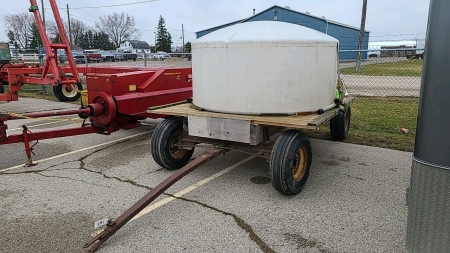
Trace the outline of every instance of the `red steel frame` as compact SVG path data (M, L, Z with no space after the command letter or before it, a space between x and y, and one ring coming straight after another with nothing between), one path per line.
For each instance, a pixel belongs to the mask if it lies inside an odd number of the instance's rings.
M55 0L49 0L53 12L60 36L61 40L61 44L50 43L47 35L45 31L45 27L41 18L36 0L30 0L31 7L28 11L33 12L37 27L39 31L46 54L46 60L44 66L39 66L39 64L34 64L28 65L23 63L15 64L5 64L0 69L0 81L2 85L9 84L9 91L5 94L0 94L0 101L17 101L18 97L17 93L23 84L48 85L61 85L65 84L68 91L71 91L74 84L81 83L81 80L78 74L78 70L74 61L73 56L57 5ZM66 71L62 71L58 64L57 49L63 49L67 56L70 68L65 68ZM66 73L72 73L71 77L66 76Z
M51 112L34 113L18 116L0 115L0 145L20 142L24 142L28 159L27 166L33 166L31 155L34 145L30 146L30 142L45 139L93 133L109 134L120 129L130 129L140 126L140 120L147 118L160 118L165 116L146 113L148 107L170 104L185 101L192 97L192 68L143 68L121 67L92 67L79 69L86 72L88 104L79 109ZM23 130L21 134L7 136L6 132L8 127L5 122L9 120L16 120L26 118L33 118L53 116L70 115L76 114L90 121L87 123L83 122L82 127L60 130L53 130L41 131L32 133L26 126L22 126Z

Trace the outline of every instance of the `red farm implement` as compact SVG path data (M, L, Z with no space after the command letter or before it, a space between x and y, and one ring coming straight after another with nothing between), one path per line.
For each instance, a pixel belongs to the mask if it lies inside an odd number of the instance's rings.
M75 101L79 99L80 95L77 91L82 89L81 81L73 57L69 42L55 1L51 0L50 3L59 33L61 40L61 44L50 43L46 33L45 28L40 15L36 0L30 0L31 5L29 11L33 13L37 27L39 31L45 51L45 62L42 67L38 64L12 63L7 61L0 64L0 86L5 86L9 86L9 90L4 94L0 94L0 101L18 101L18 92L24 84L41 85L52 85L56 97L61 101ZM69 67L63 71L58 64L58 50L64 50L68 59ZM1 87L1 91L5 91L4 87Z

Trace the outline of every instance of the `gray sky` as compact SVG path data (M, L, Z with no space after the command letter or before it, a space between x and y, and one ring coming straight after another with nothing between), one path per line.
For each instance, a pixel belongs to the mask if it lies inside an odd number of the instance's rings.
M171 33L174 45L181 45L181 25L184 24L185 36L185 42L195 40L195 32L226 23L251 16L255 7L257 13L275 5L288 6L293 10L303 12L307 11L314 16L324 16L328 19L359 28L361 20L362 0L312 0L308 1L288 0L277 1L273 0L245 0L235 1L199 0L159 0L155 1L135 0L79 0L75 1L63 0L57 0L58 7L66 9L66 4L69 4L70 14L74 17L93 27L99 16L122 11L134 16L137 28L141 29L142 35L140 39L146 41L150 44L154 45L154 33L160 14L165 20L168 31ZM366 23L366 30L370 30L370 42L383 41L416 40L425 38L427 25L429 6L429 0L368 0ZM14 0L13 4L4 4L13 2L12 0L0 0L0 30L0 41L7 41L3 18L4 14L27 12L30 4L28 0ZM51 9L47 9L45 15L46 19L52 18ZM121 6L100 8L99 6L121 5L119 4L129 4ZM61 15L67 20L67 12L60 10ZM50 8L48 0L44 0L45 8ZM128 3L142 2L136 5ZM79 8L81 7L98 7L96 8ZM42 0L37 0L39 6Z

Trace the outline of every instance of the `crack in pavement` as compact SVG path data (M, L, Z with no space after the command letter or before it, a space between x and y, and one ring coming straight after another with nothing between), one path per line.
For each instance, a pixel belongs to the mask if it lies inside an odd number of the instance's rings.
M162 168L152 171L147 172L139 175L134 178L130 179L134 181L135 180L145 175L154 174L152 173L158 172L163 170L163 168Z
M242 219L235 214L221 210L217 208L201 202L183 197L179 197L169 193L164 192L160 195L168 196L176 199L193 203L197 204L209 209L220 213L224 215L233 217L238 226L249 234L250 239L255 242L264 253L275 253L275 251L268 246L254 231L252 227ZM84 159L80 159L80 169L102 175L105 179L113 179L117 180L121 182L132 184L134 186L144 188L148 190L152 190L154 188L144 185L140 184L132 180L128 179L123 179L118 177L106 175L100 171L95 171L87 169L85 167Z
M68 161L70 162L64 162L60 164L53 165L47 168L39 170L20 171L18 172L0 172L0 175L14 175L25 174L38 173L46 171L54 171L49 169L66 164L71 162L73 161Z
M200 205L204 207L223 214L224 215L233 217L233 218L239 227L248 233L251 240L255 242L264 253L275 253L275 251L268 246L254 231L251 225L250 225L240 218L235 214L221 210L217 208L201 202L194 200L189 199L182 197L177 197L171 194L165 193L162 194L181 200L186 201Z
M62 163L57 165L54 165L42 170L24 171L13 173L0 173L0 174L9 174L13 175L22 174L27 174L34 173L46 177L50 177L64 179L68 179L85 183L95 185L84 181L71 178L70 177L54 176L42 174L42 172L49 171L64 170L60 169L48 170L50 169L68 163L78 161L79 163L79 167L78 169L93 173L99 174L100 175L107 179L114 179L121 182L130 184L134 186L144 188L148 190L152 190L154 188L144 185L140 184L130 179L124 179L114 176L109 176L104 173L106 171L97 171L86 168L86 164L85 160L91 156L106 149L119 144L129 141L130 140L125 140L109 146L99 149L76 160ZM182 197L178 197L172 194L163 192L162 195L168 196L176 199L197 204L201 206L220 213L227 216L231 216L235 221L237 225L247 233L252 241L256 243L263 252L268 253L274 253L275 251L268 246L254 231L252 227L242 219L235 214L221 210L217 208L201 202L199 201L186 198ZM152 173L163 170L162 168L155 171L149 172ZM101 184L96 186L102 186Z
M111 188L111 186L101 185L93 183L88 182L83 180L73 179L75 178L61 176L47 175L43 174L39 172L36 172L36 174L44 177L51 178L65 179L69 179L73 181L85 183L91 185L98 186L102 187Z

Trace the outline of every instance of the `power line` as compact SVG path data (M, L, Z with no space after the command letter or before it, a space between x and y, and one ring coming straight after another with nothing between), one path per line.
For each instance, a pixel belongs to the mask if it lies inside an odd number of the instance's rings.
M400 19L392 20L378 21L374 22L370 22L369 24L378 23L390 22L397 21L412 20L419 19L429 18L427 17L416 17L416 18Z
M79 7L71 7L71 9L81 9L96 8L113 7L123 6L128 5L133 5L138 4L152 2L157 1L159 0L149 0L145 1L136 2L120 4L113 5L99 6L95 6Z
M424 35L427 33L417 33L415 34L397 34L381 35L370 35L370 37L383 37L398 36L409 36L420 35Z

